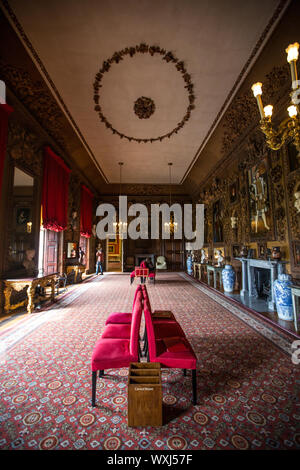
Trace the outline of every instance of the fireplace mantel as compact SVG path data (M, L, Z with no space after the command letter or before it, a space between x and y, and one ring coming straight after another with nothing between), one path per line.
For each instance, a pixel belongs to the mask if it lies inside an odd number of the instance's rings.
M148 254L136 254L135 257L135 266L139 266L142 260L148 258L150 259L153 266L155 266L155 254L151 253L153 254L146 253Z
M257 287L255 281L255 268L265 269L270 270L270 295L268 301L268 308L273 311L276 310L276 306L273 291L273 285L275 280L277 279L278 275L285 272L285 264L287 264L287 261L272 260L267 260L248 258L234 258L242 263L242 289L240 292L241 296L249 295L249 297L253 297L257 298L258 294Z

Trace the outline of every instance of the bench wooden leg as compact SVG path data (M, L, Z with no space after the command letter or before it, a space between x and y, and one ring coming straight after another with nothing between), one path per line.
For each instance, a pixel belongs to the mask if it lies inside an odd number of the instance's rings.
M186 377L187 372L186 369L183 369L183 375Z
M196 369L193 369L192 372L192 378L193 394L193 404L196 405L197 403L197 386L196 373Z
M104 375L104 370L99 370L99 377L103 377Z
M94 371L92 373L92 407L95 407L96 405L96 389L97 377L97 373L98 372Z

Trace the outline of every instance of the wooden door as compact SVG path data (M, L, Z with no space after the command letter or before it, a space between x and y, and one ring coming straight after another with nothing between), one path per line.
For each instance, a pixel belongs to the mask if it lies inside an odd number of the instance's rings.
M44 274L46 275L54 273L58 271L58 233L50 230L46 230L45 233L44 257Z
M183 254L183 244L182 240L178 240L173 238L169 240L168 239L164 240L164 255L166 259L167 265L168 270L176 271L180 271L185 268L184 267L183 260L184 259Z
M173 243L173 270L178 271L180 271L184 269L183 264L183 253L182 240L174 240Z

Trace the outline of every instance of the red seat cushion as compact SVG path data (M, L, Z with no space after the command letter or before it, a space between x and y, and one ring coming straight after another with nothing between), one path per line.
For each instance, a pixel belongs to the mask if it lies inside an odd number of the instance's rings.
M103 332L101 337L104 338L126 339L130 339L131 324L126 324L117 323L113 324L108 324L105 328Z
M156 340L156 356L151 358L150 357L151 362L160 362L162 366L173 368L188 369L195 369L196 367L197 358L188 341L181 339L181 340L185 348L183 350L180 346L177 351L175 350L170 351L171 348L167 346L164 340Z
M155 273L149 273L149 276L147 277L151 278L155 278Z
M101 338L96 344L93 351L92 358L92 371L103 370L113 368L129 367L130 362L137 362L138 358L131 355L130 352L130 341L125 339L116 339L108 338L110 339Z
M107 325L110 324L121 323L126 324L124 323L130 324L131 322L132 317L132 313L118 312L112 312L107 319L105 324Z

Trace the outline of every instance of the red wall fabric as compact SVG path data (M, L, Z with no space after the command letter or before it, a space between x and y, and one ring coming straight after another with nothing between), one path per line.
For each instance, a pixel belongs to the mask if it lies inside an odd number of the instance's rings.
M0 104L0 195L1 193L3 175L4 163L6 154L7 138L8 124L8 120L9 116L13 110L13 108L6 104Z
M42 210L43 224L44 228L59 232L65 230L67 226L68 192L69 184L69 175L71 170L66 166L62 159L53 152L50 147L46 147L44 155L43 191L42 194Z
M92 228L92 219L93 199L93 195L89 189L83 185L81 187L81 198L80 221L80 232L81 236L83 236L87 238L91 238Z

